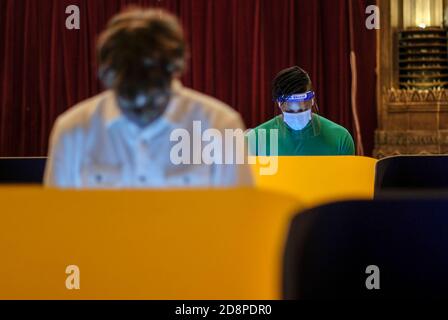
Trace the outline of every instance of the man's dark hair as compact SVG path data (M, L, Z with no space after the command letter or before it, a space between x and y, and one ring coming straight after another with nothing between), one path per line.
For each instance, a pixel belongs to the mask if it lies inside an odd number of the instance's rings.
M143 9L138 7L129 9L113 17L109 22L106 29L102 32L98 40L97 52L100 69L100 77L107 86L112 87L127 85L131 87L156 84L155 78L168 78L175 72L183 71L186 49L186 43L182 29L176 17L165 11L152 9Z
M309 75L304 70L297 66L294 66L283 70L278 73L273 82L272 87L272 94L274 101L283 100L281 99L290 95L303 93L312 90L312 84Z

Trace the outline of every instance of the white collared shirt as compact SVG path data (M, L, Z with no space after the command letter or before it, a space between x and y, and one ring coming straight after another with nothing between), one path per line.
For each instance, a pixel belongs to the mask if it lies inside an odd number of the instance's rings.
M192 134L193 121L200 121L202 129L215 128L223 132L224 129L245 129L239 114L224 103L195 91L182 87L179 81L173 81L173 95L163 116L145 128L140 128L125 117L117 106L115 94L111 91L104 92L73 107L57 118L51 136L49 154L45 175L45 186L72 188L106 188L187 187L216 187L252 185L250 170L247 165L227 164L173 164L170 158L170 152L174 142L170 142L171 131L180 128L185 129Z

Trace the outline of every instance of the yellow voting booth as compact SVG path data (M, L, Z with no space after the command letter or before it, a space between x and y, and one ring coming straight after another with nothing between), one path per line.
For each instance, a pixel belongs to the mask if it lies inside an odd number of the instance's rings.
M306 206L318 205L329 201L373 197L375 159L360 157L279 157L276 171L270 175L262 175L260 169L272 169L265 160L253 166L257 188L236 190L106 191L51 190L38 187L0 187L0 299L277 299L281 298L281 266L284 243L291 217ZM79 290L68 287L76 270L79 270Z
M294 157L283 156L279 157L263 157L253 160L255 163L252 167L257 188L279 192L293 196L300 200L305 206L316 206L328 202L356 199L369 199L373 198L376 159L366 157L350 156L300 156Z
M281 262L284 241L290 217L301 208L298 201L291 197L272 192L251 190L152 191L61 191L35 188L0 188L1 213L0 218L0 299L276 299L280 298ZM65 284L73 265L79 268L80 290L68 290Z

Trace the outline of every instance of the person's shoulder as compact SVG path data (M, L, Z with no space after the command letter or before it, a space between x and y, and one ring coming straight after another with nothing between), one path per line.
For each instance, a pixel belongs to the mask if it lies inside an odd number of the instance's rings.
M270 129L277 128L279 124L279 121L281 116L279 115L261 124L253 129L253 130L257 131L261 129L267 130Z
M182 98L187 100L189 106L195 109L191 111L197 111L201 113L214 122L222 122L237 121L241 121L241 117L239 113L231 107L225 103L213 97L207 95L203 93L197 91L190 88L182 87Z
M321 128L322 129L326 132L333 134L338 134L344 136L349 135L351 136L348 130L344 127L322 116L318 115Z
M57 127L59 131L65 131L63 132L71 131L78 128L84 127L89 121L95 113L104 103L108 99L112 97L112 91L106 91L101 93L90 98L80 102L67 110L57 117L55 124L55 127Z

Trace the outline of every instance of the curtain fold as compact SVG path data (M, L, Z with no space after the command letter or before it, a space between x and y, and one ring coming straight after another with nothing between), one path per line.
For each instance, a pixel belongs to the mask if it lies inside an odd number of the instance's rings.
M348 0L116 0L0 0L0 77L2 84L0 91L0 156L40 156L46 154L49 133L57 116L73 105L101 91L97 76L95 57L95 44L98 33L104 28L108 19L122 8L132 4L165 8L179 16L185 29L190 48L190 57L183 81L185 85L214 96L230 105L241 113L248 127L254 127L279 113L271 99L271 81L279 70L297 64L309 71L316 88L321 114L345 126L353 133L353 119L350 102L350 46L348 16ZM360 81L358 88L358 102L362 134L366 151L373 150L373 131L376 127L375 88L375 32L364 29L365 7L373 1L357 0L355 4L355 43ZM80 7L81 30L65 29L66 9L70 4Z

